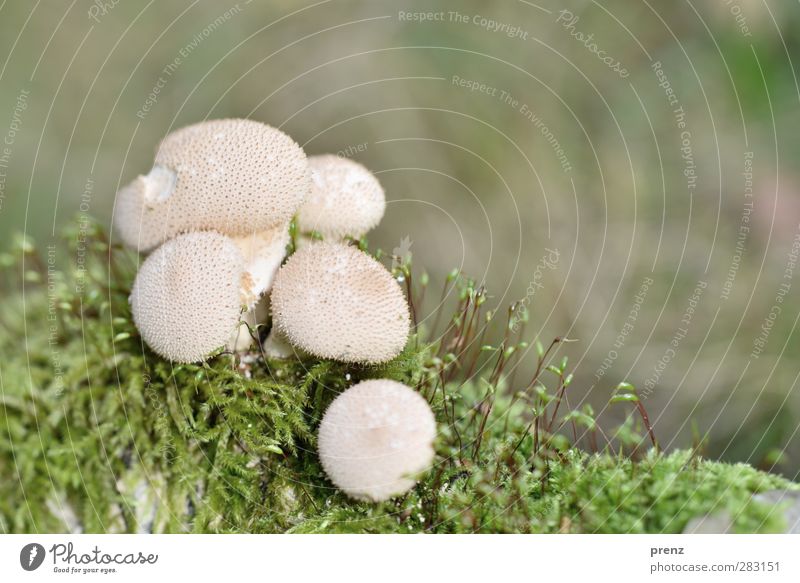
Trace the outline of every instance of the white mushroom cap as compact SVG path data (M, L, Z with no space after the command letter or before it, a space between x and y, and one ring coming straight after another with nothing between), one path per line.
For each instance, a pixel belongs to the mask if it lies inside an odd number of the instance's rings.
M289 227L287 222L267 231L257 232L233 239L243 255L245 262L245 275L243 279L241 292L243 301L249 308L253 307L258 300L271 289L274 278L286 254L286 248L290 241Z
M386 207L384 191L376 177L362 165L352 160L334 155L311 156L308 160L312 173L312 186L310 194L298 212L298 225L301 231L316 231L322 235L325 240L340 240L347 236L358 239L378 224L383 216Z
M402 351L408 338L410 322L409 309L400 286L388 271L376 260L354 247L339 243L318 242L299 250L285 263L276 276L271 296L273 320L282 334L295 346L315 356L356 363L381 363L392 359Z
M275 128L255 121L240 119L226 119L202 122L172 132L159 145L153 169L145 176L141 176L118 192L115 213L115 225L124 243L141 251L148 251L178 233L194 230L214 230L230 236L244 236L250 233L264 231L288 222L311 190L310 170L303 150L287 135Z
M196 232L182 235L166 242L147 258L141 267L134 282L130 298L133 319L143 339L156 353L169 360L184 363L201 361L226 344L238 324L241 311L240 284L244 268L244 261L240 251L230 238L214 232Z
M325 471L333 483L351 497L362 500L381 501L406 492L415 484L414 476L429 467L434 455L432 444L436 434L436 425L434 416L426 400L410 387L392 380L382 379L364 381L355 385L338 396L327 409L320 425L318 439L319 455Z

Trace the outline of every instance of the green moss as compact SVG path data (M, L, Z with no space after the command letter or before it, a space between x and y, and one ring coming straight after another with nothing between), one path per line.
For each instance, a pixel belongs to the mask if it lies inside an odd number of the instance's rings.
M612 442L592 453L569 445L560 427L579 426L587 444L597 437L592 411L551 413L569 384L565 361L552 365L544 348L538 347L541 376L512 396L504 369L527 345L507 334L497 348L474 342L483 320L484 291L454 273L448 280L460 297L456 312L439 342L427 342L416 335L400 358L384 366L365 368L327 361L269 362L255 354L239 360L223 353L205 365L172 365L146 349L130 320L127 297L136 262L127 252L107 244L102 233L94 231L86 244L85 273L57 270L47 254L38 255L28 242L22 242L13 256L3 256L5 289L0 330L0 528L8 532L117 531L214 532L680 532L691 518L725 509L741 532L777 531L784 527L778 514L751 501L753 492L798 486L745 465L730 465L701 459L695 452L645 453L645 435L629 417ZM440 425L435 466L407 496L378 505L350 502L326 480L315 453L315 429L322 414L334 395L360 379L388 376L417 387L431 402ZM410 281L410 267L399 268Z

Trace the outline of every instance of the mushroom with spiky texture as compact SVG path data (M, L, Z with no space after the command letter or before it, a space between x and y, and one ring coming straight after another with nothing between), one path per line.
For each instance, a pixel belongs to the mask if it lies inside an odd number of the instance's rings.
M212 230L234 237L242 237L287 224L311 190L311 175L306 156L301 147L280 130L259 122L242 119L222 119L202 122L182 128L167 135L158 148L153 169L146 175L140 176L118 192L115 211L115 226L124 244L146 253L161 243L180 233L196 230Z
M168 360L185 363L202 361L228 342L237 327L242 309L240 294L241 281L244 273L244 259L240 250L230 238L214 232L195 232L181 235L164 243L144 261L135 279L130 298L133 320L144 340L153 351Z
M271 296L273 320L279 331L291 344L315 356L347 362L376 364L389 361L402 351L407 341L410 325L409 308L399 284L379 262L357 248L340 243L317 242L295 252L278 272L274 282Z
M325 413L319 427L318 444L319 454L324 470L334 484L352 498L376 502L386 500L408 491L415 483L415 476L429 467L434 455L433 442L437 431L434 416L427 402L420 394L404 384L388 379L362 381L346 390L333 401Z
M298 227L301 232L317 232L327 241L340 241L349 236L357 240L378 224L383 216L386 207L384 191L378 180L369 170L359 163L349 159L329 154L309 157L308 161L311 169L312 185L310 193L298 212Z

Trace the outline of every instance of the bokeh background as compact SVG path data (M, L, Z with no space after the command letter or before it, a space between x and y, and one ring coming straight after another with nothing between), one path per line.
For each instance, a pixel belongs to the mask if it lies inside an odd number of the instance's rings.
M430 272L434 289L455 266L486 284L497 307L520 300L530 311L527 333L546 342L557 334L580 340L562 347L576 368L571 400L590 402L612 422L617 412L604 412L612 387L624 379L640 388L662 443L669 448L688 446L706 436L706 455L751 463L795 477L800 469L800 342L796 331L800 307L800 169L800 92L798 88L800 4L759 0L501 1L202 1L136 2L125 0L53 2L4 0L0 8L0 250L11 244L13 232L24 232L43 244L54 243L65 226L90 216L111 228L114 195L120 185L149 170L156 144L170 130L205 118L250 117L284 129L311 153L337 152L357 159L375 171L387 191L388 214L369 242L384 249L410 248L416 268Z

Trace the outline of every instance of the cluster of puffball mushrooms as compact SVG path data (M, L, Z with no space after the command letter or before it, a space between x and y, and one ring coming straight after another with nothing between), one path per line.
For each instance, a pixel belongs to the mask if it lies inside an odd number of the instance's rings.
M400 354L408 340L410 324L409 308L400 285L380 262L351 244L379 223L385 211L385 195L377 178L359 163L333 155L307 157L302 148L282 131L252 120L228 119L201 122L169 133L158 147L152 169L117 192L114 229L126 245L148 256L139 268L130 296L133 320L146 344L163 358L180 363L202 362L224 350L244 352L256 341L250 330L272 318L272 328L261 349L270 358L292 358L305 355L364 365L385 363ZM319 428L318 445L321 462L332 483L357 500L381 501L406 492L432 461L436 423L426 400L412 388L389 379L365 380L342 392L326 410ZM286 260L292 219L298 230L297 250Z

